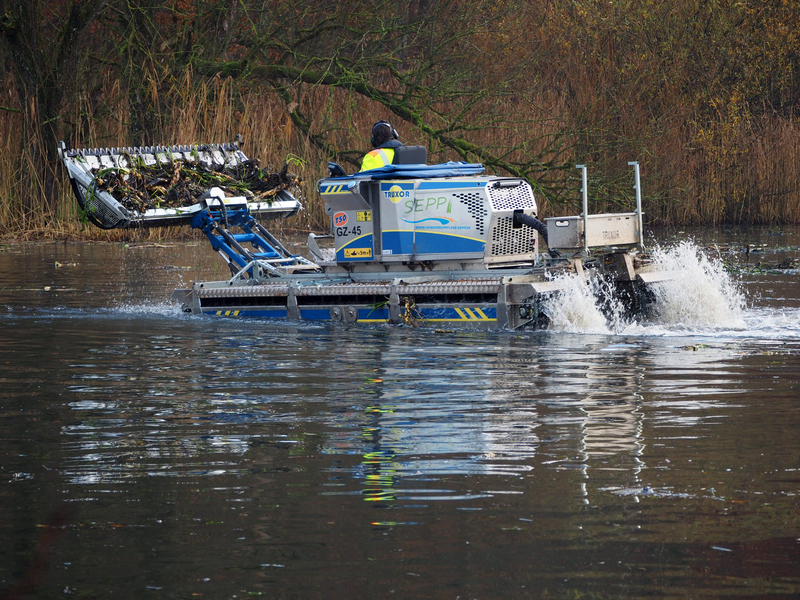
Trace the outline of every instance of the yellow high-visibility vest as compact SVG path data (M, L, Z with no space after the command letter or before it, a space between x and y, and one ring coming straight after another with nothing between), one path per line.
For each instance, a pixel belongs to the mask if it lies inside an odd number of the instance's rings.
M394 156L394 149L390 148L378 148L366 154L362 162L361 172L368 170L380 168L391 164Z

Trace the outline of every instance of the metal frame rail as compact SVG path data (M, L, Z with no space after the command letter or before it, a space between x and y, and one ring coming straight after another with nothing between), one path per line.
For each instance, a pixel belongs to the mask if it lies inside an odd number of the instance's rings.
M195 215L191 223L192 228L201 230L208 238L212 246L227 262L233 274L227 283L232 286L237 280L249 279L257 282L267 278L284 276L296 272L316 272L322 270L318 265L301 256L292 254L265 228L253 217L245 207L227 211L224 206L219 211L209 209ZM239 227L243 233L233 233L228 229L232 226ZM247 250L242 244L251 244L255 251Z

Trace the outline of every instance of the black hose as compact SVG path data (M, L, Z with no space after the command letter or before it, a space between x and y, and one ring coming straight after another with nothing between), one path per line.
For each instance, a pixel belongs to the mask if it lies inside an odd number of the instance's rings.
M220 205L223 218L223 222L226 229L230 228L228 220L227 211L225 204L223 199L217 196L212 196L211 199L216 200Z
M526 225L535 229L542 237L547 244L548 242L547 226L535 217L521 212L514 214L514 218L518 223Z

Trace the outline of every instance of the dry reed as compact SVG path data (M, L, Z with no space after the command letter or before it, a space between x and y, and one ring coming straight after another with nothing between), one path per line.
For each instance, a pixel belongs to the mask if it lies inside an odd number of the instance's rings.
M551 65L553 74L540 73L545 80L571 68L573 75L571 98L554 84L533 87L518 97L483 105L480 110L504 116L503 124L473 134L473 143L497 150L519 146L512 160L535 156L556 162L587 162L591 168L592 210L620 208L633 197L629 160L641 161L647 221L671 225L736 223L773 224L800 222L800 126L791 115L753 114L744 103L721 105L714 119L699 119L690 105L676 107L671 115L648 115L641 91L620 89L611 72L575 61ZM154 130L148 133L161 145L229 141L241 133L244 153L275 170L287 163L306 180L299 194L306 209L279 227L318 231L328 228L324 207L315 190L316 181L326 175L328 156L294 125L283 100L270 90L256 87L239 89L235 81L219 77L200 81L189 70L174 81L165 73L151 72L147 102L154 107ZM1 90L6 108L0 110L0 235L26 238L51 237L69 239L145 240L193 236L188 230L103 232L83 223L62 165L51 165L58 173L52 199L33 205L22 200L42 193L43 183L33 167L32 151L44 152L41 139L37 148L21 148L21 107L14 105L13 82L6 80ZM366 152L372 123L393 116L383 107L344 90L319 87L304 89L299 109L312 117L311 130L324 133L332 149L349 152L343 166L352 173L361 152ZM129 96L122 82L108 75L103 83L100 104L83 94L64 110L70 144L80 147L131 145ZM540 213L545 216L577 209L578 172L568 171L542 171L541 180L548 190L567 189L567 193L540 194ZM454 151L434 144L414 128L395 121L404 143L429 145L429 163L461 159ZM555 131L566 131L559 145L549 146ZM24 171L31 189L21 191ZM598 90L617 88L617 95L605 95ZM664 89L663 107L673 92Z

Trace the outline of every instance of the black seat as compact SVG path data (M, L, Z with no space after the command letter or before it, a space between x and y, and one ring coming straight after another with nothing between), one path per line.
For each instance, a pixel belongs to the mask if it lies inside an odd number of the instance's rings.
M392 164L404 165L411 164L427 164L427 148L424 146L402 146L395 149L394 156Z
M328 161L329 173L329 177L343 177L348 176L343 169L339 164Z

